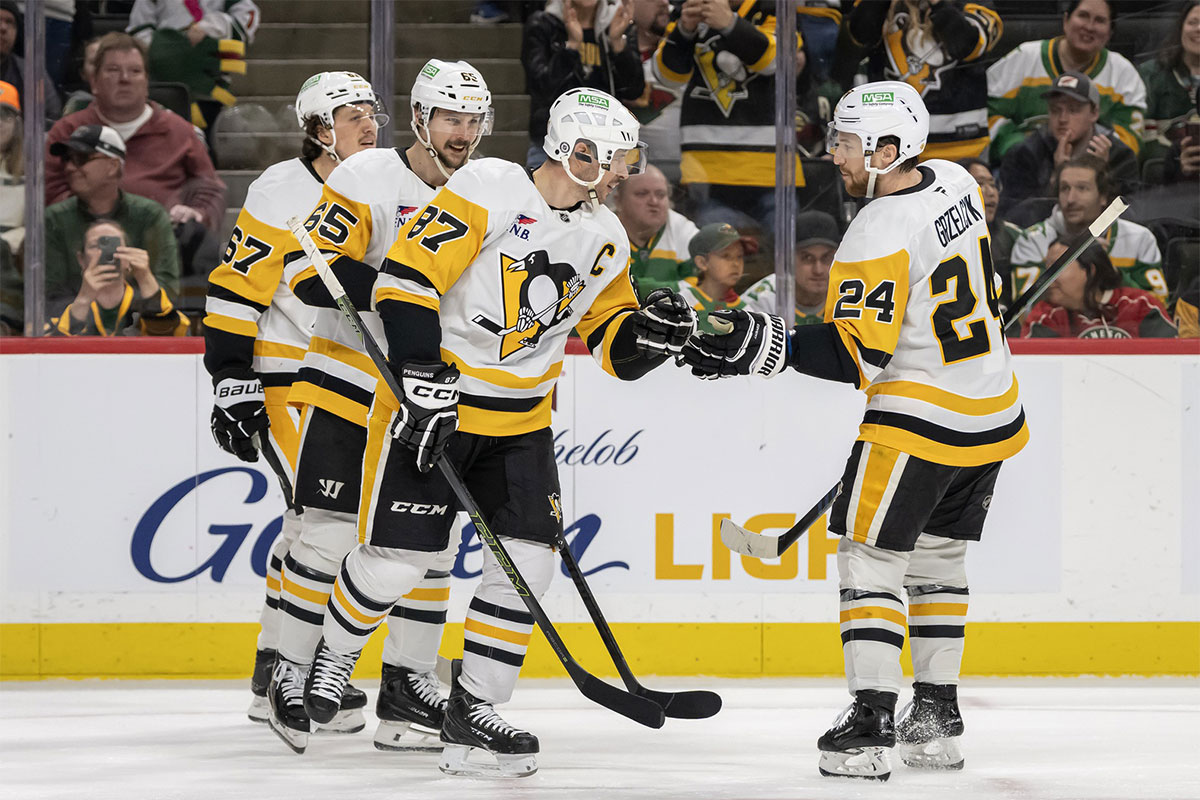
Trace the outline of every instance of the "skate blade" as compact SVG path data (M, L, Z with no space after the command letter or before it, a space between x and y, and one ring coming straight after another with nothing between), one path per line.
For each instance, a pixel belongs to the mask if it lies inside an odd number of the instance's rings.
M964 768L965 760L958 742L959 737L944 737L917 744L898 743L897 748L904 764L911 768L931 770L960 770Z
M882 781L887 781L891 773L890 761L887 752L888 748L880 747L862 747L840 752L821 751L818 769L821 775L829 777L843 777Z
M465 745L445 744L439 764L439 770L447 775L486 778L517 778L529 776L537 772L536 754L518 754L514 755L494 754L480 748L475 748ZM471 754L476 754L477 761L470 761Z
M247 716L252 722L259 723L267 723L270 716L269 700L264 696L254 696L251 704L247 712Z
M273 715L268 720L269 727L292 751L298 754L303 754L306 749L309 734L289 728L277 722Z
M444 747L439 739L439 733L418 727L407 721L388 721L380 720L373 741L376 749L391 752L440 752Z
M356 709L340 711L327 723L319 723L315 725L317 733L336 734L353 734L362 731L365 727L365 718L362 711Z

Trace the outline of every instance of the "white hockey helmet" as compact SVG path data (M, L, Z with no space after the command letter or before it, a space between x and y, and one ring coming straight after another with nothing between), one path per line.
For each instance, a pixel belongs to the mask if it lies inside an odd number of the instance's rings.
M929 114L918 92L907 83L896 81L880 81L857 86L842 96L835 109L833 119L828 127L828 148L830 152L836 150L838 133L856 134L861 141L869 177L867 197L872 197L877 176L891 171L907 160L918 155L925 149L929 131ZM898 158L885 168L881 169L870 166L871 155L878 149L880 140L892 135L899 140Z
M308 120L315 117L332 132L335 111L342 106L370 103L377 126L381 127L389 121L389 116L381 112L381 103L371 84L357 73L339 71L317 73L303 83L296 99L296 115L300 129L306 129ZM314 139L335 161L339 160L334 150L337 135L330 146Z
M419 142L433 158L436 165L448 180L450 173L432 145L428 127L435 108L481 116L478 132L469 149L469 155L477 147L483 136L491 132L494 116L491 104L491 94L481 74L466 61L448 62L431 58L420 70L411 90L411 103L415 111L410 125Z
M615 159L623 160L629 176L644 171L646 160L646 146L639 140L640 124L630 111L614 97L602 91L585 88L570 89L557 98L550 108L543 148L550 158L560 163L573 181L587 188L594 199L594 188L601 178L602 170L610 170ZM575 175L570 168L570 161L580 142L587 145L588 155L597 161L601 169L594 180L586 181Z

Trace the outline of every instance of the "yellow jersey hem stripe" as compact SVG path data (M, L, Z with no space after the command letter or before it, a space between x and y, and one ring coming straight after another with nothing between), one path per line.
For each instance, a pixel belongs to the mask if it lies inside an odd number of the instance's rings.
M953 446L939 443L902 429L876 424L861 424L858 441L882 444L928 461L948 466L963 467L978 466L1004 460L1018 453L1029 440L1028 425L1023 425L1021 430L1005 441L992 444L972 446Z
M966 416L986 416L1010 409L1017 402L1019 394L1018 383L1014 375L1010 389L1000 396L985 398L968 398L930 385L907 381L891 381L869 386L866 390L868 401L876 395L895 396L918 400Z

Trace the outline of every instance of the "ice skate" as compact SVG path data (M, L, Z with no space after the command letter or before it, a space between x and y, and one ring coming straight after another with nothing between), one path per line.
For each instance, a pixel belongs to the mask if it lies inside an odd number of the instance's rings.
M382 669L381 683L376 705L376 713L379 723L374 739L374 745L378 750L436 752L442 749L439 738L448 701L440 695L438 678L434 672L421 673L399 666L394 666L384 663Z
M359 652L344 654L338 653L330 649L322 638L317 645L313 662L304 685L304 707L309 717L316 723L325 724L331 723L341 709L344 694L355 665L359 656Z
M959 742L965 728L957 705L957 687L953 685L939 685L919 682L914 684L914 696L897 717L896 730L897 748L903 762L909 767L936 770L961 770L965 762Z
M271 712L268 720L270 727L295 753L302 754L306 749L311 726L309 717L304 708L303 691L306 675L304 668L278 656L267 695Z
M455 661L452 687L440 736L441 742L445 744L438 768L445 774L472 777L525 777L537 772L536 754L540 751L538 739L532 734L509 725L494 710L491 704L473 696L462 687L460 682L461 662Z
M368 700L366 693L351 684L347 684L342 696L339 710L329 723L314 724L315 732L333 734L353 734L362 731L366 724L363 712Z
M839 717L832 727L817 741L820 752L819 771L824 776L859 778L884 781L890 777L891 769L888 751L895 745L896 736L893 724L893 712L896 696L891 693L860 689L855 700Z
M259 649L256 653L255 664L251 679L251 687L253 698L247 714L251 721L259 723L267 723L271 713L268 692L275 663L276 653L275 649Z

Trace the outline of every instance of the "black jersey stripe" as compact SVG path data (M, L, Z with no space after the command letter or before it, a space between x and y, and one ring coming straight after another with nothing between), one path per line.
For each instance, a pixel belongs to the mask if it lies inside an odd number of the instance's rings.
M297 373L293 372L284 372L280 373L259 373L260 381L264 387L287 387L292 385L295 381L297 377Z
M874 424L902 429L932 441L952 447L970 447L995 444L1007 441L1020 432L1025 423L1023 407L1017 417L1008 424L987 431L968 433L953 430L914 416L888 411L870 410L864 415L863 424Z
M853 641L874 641L892 645L898 649L903 649L904 635L877 628L854 628L842 631L841 636L843 644Z
M545 395L528 398L491 397L464 393L460 393L459 404L483 410L516 413L525 413L533 410L545 399Z
M247 306L261 313L267 311L268 305L256 302L241 295L221 285L209 283L207 293L208 297L214 298Z
M382 272L402 280L408 280L435 291L437 291L430 279L422 273L413 268L395 261L389 258L385 258L381 271Z
M468 638L464 640L464 651L516 667L522 667L524 659L524 654L518 654L498 648L481 644Z
M470 609L495 618L525 625L534 625L534 617L526 611L510 609L493 604L474 596L470 603Z
M351 401L369 407L373 401L373 392L364 389L350 382L311 366L301 367L296 379L297 382L307 382L335 393Z

